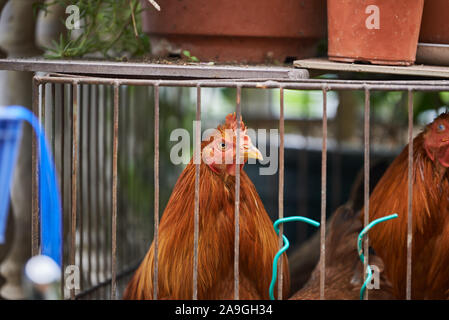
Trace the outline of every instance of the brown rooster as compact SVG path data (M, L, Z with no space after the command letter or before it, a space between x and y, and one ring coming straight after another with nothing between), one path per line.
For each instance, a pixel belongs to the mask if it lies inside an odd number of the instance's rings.
M233 299L234 295L233 269L234 263L235 160L237 123L235 114L226 116L226 124L218 126L216 133L202 143L200 173L198 273L198 299ZM160 222L159 240L158 299L192 299L194 215L195 165L192 159L178 179ZM240 170L240 230L239 291L240 299L268 299L272 268L273 258L278 250L278 238L274 231L272 223L253 184L245 172ZM154 248L152 244L142 263L129 283L124 293L124 299L153 299ZM262 159L261 153L253 145L241 120L240 149L240 167L249 158ZM283 296L288 297L289 283L288 263L284 254L284 271ZM232 159L230 163L222 159Z
M333 235L338 234L343 238L347 232L347 228L352 229L352 232L361 231L363 227L359 221L353 221L358 218L358 211L362 209L364 204L364 172L363 167L358 173L352 186L349 198L342 208L337 209L329 219L330 223L326 224L326 234L332 233ZM316 266L319 261L320 253L320 231L317 231L314 235L289 255L289 259L291 286L290 288L292 292L296 292L302 288L307 282ZM372 190L383 175L391 162L386 157L375 161L371 162L370 173L370 190ZM353 258L358 257L356 249L356 240L351 239L349 243L344 241L331 242L327 245L333 250L343 250L337 246L343 246L348 253L352 252ZM351 216L352 220L345 223L333 223L333 221L341 221L341 218L334 218L334 216L340 215L343 209L347 211L351 210L352 214L345 213L344 216ZM349 224L358 225L359 230L349 227ZM352 236L357 237L358 233ZM353 267L348 264L348 268ZM335 264L332 260L331 264Z
M357 238L362 229L362 224L359 218L361 211L354 211L351 206L347 204L338 208L329 221L328 226L326 240L326 263L325 292L325 299L334 300L359 300L360 289L363 283L363 265L360 260L357 251ZM317 264L308 281L303 288L292 296L291 300L316 300L320 299L320 264ZM374 254L369 254L370 265L375 265L379 268L380 274L379 289L374 290L369 290L369 299L390 299L394 298L391 293L391 285L384 275L382 271L384 267L381 259Z
M449 298L449 273L447 269L449 262L449 180L448 176L449 158L449 114L445 113L440 116L413 140L413 212L412 288L412 299L438 299ZM407 226L408 202L408 147L406 147L390 166L373 191L370 200L370 221L392 213L398 213L399 217L393 221L384 223L379 227L371 229L369 237L371 245L384 262L386 274L393 286L393 292L397 298L405 298L406 288Z

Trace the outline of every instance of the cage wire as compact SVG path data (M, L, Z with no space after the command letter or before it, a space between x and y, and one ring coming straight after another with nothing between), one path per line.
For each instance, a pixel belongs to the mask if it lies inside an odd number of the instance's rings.
M229 111L241 113L248 127L256 129L282 129L278 141L269 141L281 155L279 169L274 175L261 176L257 172L257 166L245 166L245 170L253 181L273 221L283 216L301 215L321 221L319 256L325 256L326 218L345 200L356 173L355 167L364 168L365 225L368 224L370 162L380 158L392 159L413 136L413 91L448 91L447 82L432 81L264 80L154 80L106 78L51 74L44 76L35 76L33 82L33 110L44 127L55 158L63 204L63 267L70 265L80 266L80 288L68 290L62 282L61 290L65 299L120 299L127 283L158 233L158 223L176 180L184 167L170 162L170 149L176 142L171 139L172 130L183 127L191 136L198 127L191 121L200 119L202 128L215 128ZM395 133L396 141L385 146L381 141L388 132L371 105L371 95L378 91L401 92L403 105L395 106L409 112L408 123L404 124L405 132ZM338 115L337 104L345 102L335 92L357 91L364 107L356 112L354 137L345 142L335 120ZM294 246L299 245L312 236L314 228L299 224L281 228L279 238L287 231ZM325 259L321 259L320 298L326 299ZM37 229L33 228L32 254L39 254L39 239ZM291 105L291 96L313 92L303 97L303 106ZM364 243L365 264L369 255L368 246L370 239L366 236ZM411 272L407 271L407 297L410 297ZM34 227L38 220L37 209L34 205L32 218ZM234 271L237 289L239 269L237 265ZM191 141L191 157L194 153L194 144L198 141ZM413 188L409 172L409 189ZM33 183L33 196L38 191ZM235 231L238 236L238 218ZM196 290L194 280L193 297Z

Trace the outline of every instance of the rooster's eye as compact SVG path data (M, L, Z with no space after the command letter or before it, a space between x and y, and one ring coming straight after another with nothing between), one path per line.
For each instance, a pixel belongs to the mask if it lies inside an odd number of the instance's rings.
M220 145L221 149L226 149L226 143L222 142Z
M439 124L437 128L438 131L441 132L445 131L446 129L446 128L443 124Z

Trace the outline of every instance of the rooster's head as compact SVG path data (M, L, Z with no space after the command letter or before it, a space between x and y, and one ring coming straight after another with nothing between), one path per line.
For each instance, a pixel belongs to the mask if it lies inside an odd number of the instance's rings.
M430 124L426 128L424 135L424 146L427 153L429 157L433 162L438 161L444 168L449 168L449 113L444 113L437 118Z
M219 126L210 137L207 144L202 150L202 159L209 167L213 171L218 174L224 174L235 175L235 168L238 163L242 169L244 163L250 158L262 160L263 158L261 153L252 143L250 138L247 133L247 130L242 120L240 118L240 129L237 128L238 124L236 115L235 114L229 114L226 118L225 124ZM240 130L240 142L237 147L237 130ZM239 147L239 159L236 159L236 151Z

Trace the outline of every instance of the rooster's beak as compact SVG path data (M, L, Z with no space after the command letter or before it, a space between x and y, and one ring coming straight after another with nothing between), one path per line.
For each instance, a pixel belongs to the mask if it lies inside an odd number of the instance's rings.
M243 146L243 155L245 159L254 158L254 159L263 160L263 157L260 151L250 142Z

